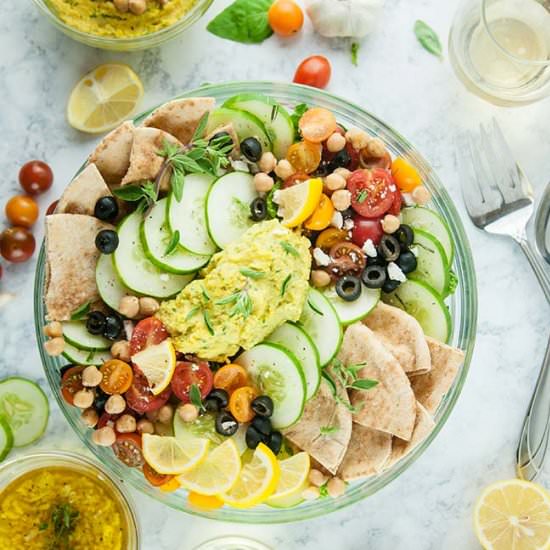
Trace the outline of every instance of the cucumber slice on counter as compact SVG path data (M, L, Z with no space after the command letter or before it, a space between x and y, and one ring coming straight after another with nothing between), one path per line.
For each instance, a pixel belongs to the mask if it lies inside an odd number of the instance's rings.
M258 196L254 183L254 178L250 173L237 171L220 177L211 186L206 199L206 218L209 236L221 250L231 242L236 240L250 227L254 224L250 216L250 203Z
M289 147L294 141L295 130L290 116L284 107L269 97L259 94L250 93L235 96L226 101L222 107L234 108L243 110L254 115L262 121L271 139L273 146L273 152L277 159L285 158Z
M2 462L7 456L13 447L14 440L12 431L7 421L4 417L0 416L0 462Z
M420 229L414 228L414 245L417 251L417 269L411 274L414 279L422 281L426 283L430 286L441 296L445 296L448 290L450 273L446 258L446 254L442 246L434 236Z
M299 322L301 326L310 337L318 351L321 366L328 364L334 357L337 353L341 345L343 336L342 327L334 306L331 303L320 291L310 288L303 312Z
M186 274L195 272L206 264L211 256L198 255L187 251L178 245L170 254L166 254L166 250L170 243L172 235L166 224L166 215L168 199L164 198L157 202L143 221L141 227L141 239L145 254L152 263L164 271L177 274Z
M112 358L112 356L109 350L99 351L94 351L92 350L88 351L79 349L73 346L66 341L65 342L65 346L62 355L71 363L78 365L101 365L106 361Z
M100 351L110 349L112 342L100 335L93 335L89 333L84 322L79 321L62 322L63 330L63 335L66 341L78 349L89 351Z
M306 384L304 374L296 357L288 350L277 344L269 343L261 343L242 353L234 362L246 369L252 380L255 387L264 395L268 395L274 402L274 412L270 420L274 428L281 429L290 426L299 420L303 412L306 394Z
M133 294L128 288L123 285L114 268L112 255L101 254L98 260L96 268L96 283L100 297L105 304L116 311L118 311L121 299L125 296Z
M449 311L441 298L436 291L424 282L409 278L406 282L402 284L392 293L382 295L382 300L386 303L402 309L414 317L420 324L425 334L443 343L447 342L451 332L451 319Z
M379 289L369 289L363 286L359 298L353 301L347 301L338 296L334 286L323 289L322 293L333 305L341 324L345 326L360 320L367 316L370 312L379 302L381 293Z
M142 218L140 211L135 211L124 219L118 228L119 244L113 255L114 265L117 273L123 284L136 293L161 299L172 297L180 291L193 279L193 275L178 275L164 272L149 261L144 252L140 237L140 229Z
M206 222L205 206L207 194L214 179L212 176L204 174L190 174L185 176L181 201L177 201L173 193L169 194L166 214L169 228L172 233L179 231L181 246L188 251L200 255L212 255L216 250L216 246L208 234Z
M266 338L266 342L278 344L289 350L295 355L301 366L304 373L306 384L306 400L310 399L317 392L321 378L320 363L319 354L313 342L307 333L299 326L291 322L286 322L277 329Z
M35 382L19 377L10 377L0 382L0 414L8 423L13 433L13 446L20 447L27 445L37 440L44 432L48 422L49 414L49 407L48 400L44 392Z

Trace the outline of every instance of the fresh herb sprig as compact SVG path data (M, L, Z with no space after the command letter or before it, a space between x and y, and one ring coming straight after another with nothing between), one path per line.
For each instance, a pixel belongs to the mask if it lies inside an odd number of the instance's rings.
M189 394L189 398L191 403L200 411L204 411L206 410L201 397L201 393L199 388L197 384L193 383L190 387Z
M425 22L421 20L416 20L414 27L414 32L417 39L424 49L441 59L443 56L443 50L441 42L436 32Z
M298 139L300 138L299 122L301 118L310 107L305 103L301 103L296 105L294 111L290 116L294 127L295 133L295 138Z
M49 521L43 523L39 526L39 530L44 531L51 527L53 531L52 539L48 550L72 550L69 542L69 538L75 528L79 513L70 503L62 503L54 506L51 513Z
M230 312L230 317L234 317L236 315L241 315L245 320L249 317L253 309L253 303L248 291L248 284L244 288L229 295L216 301L216 305L228 305L233 304L233 307Z
M357 67L358 65L358 55L360 47L360 44L356 42L352 42L350 49L351 53L351 61L353 65Z
M337 426L321 426L320 429L320 435L325 436L333 435L334 434L338 432L340 428Z

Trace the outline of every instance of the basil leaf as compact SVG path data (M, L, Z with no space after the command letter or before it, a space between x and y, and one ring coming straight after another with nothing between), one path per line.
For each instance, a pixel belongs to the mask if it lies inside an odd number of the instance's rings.
M202 137L206 129L207 124L209 116L209 112L205 112L199 121L198 125L193 134L191 141L191 143L195 142L198 139Z
M271 190L268 193L266 197L266 202L267 212L270 219L273 219L277 217L278 205L273 201L273 197L276 191L281 188L282 182L280 181L275 183Z
M170 255L177 249L179 242L180 238L180 234L179 230L176 230L172 235L164 254L165 257Z
M273 32L268 22L268 11L272 4L272 0L236 0L214 18L207 26L207 30L211 33L222 38L243 43L260 43L271 36Z
M367 379L358 379L352 383L350 387L354 389L364 390L368 390L373 388L378 385L379 382L375 380Z
M354 66L358 66L358 53L360 48L360 44L355 42L354 41L351 45L351 59L352 63Z
M86 318L90 310L91 305L90 301L88 301L80 306L71 313L71 318L70 316L71 321L77 321L82 320Z
M428 24L420 20L416 20L414 27L414 31L417 39L424 49L438 57L442 57L442 46L439 38L437 34Z
M119 188L113 189L113 194L118 197L128 202L136 202L142 199L145 195L143 188L139 185L127 185Z
M203 406L202 401L200 390L197 384L192 384L189 391L189 397L192 404L200 410L201 410Z

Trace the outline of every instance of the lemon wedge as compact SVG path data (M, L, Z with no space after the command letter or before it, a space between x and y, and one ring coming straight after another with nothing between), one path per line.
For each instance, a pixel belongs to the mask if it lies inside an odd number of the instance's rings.
M533 483L516 479L505 481L501 481L488 486L481 494L475 506L474 523L476 534L482 546L487 550L506 550L514 548L518 550L534 550L550 548L550 494L542 487Z
M195 493L191 491L188 495L188 503L192 506L199 509L204 510L212 510L220 508L224 505L224 502L216 496L208 496Z
M149 465L157 472L161 474L172 475L178 475L190 470L206 458L209 442L207 439L191 439L187 440L183 443L178 441L175 437L143 434L142 439L142 449L144 458Z
M320 202L323 188L323 183L321 179L317 178L313 178L288 188L276 191L274 195L274 201L278 206L278 213L282 218L282 224L287 227L296 227L310 217Z
M251 461L244 465L236 482L230 490L217 496L227 504L237 508L249 508L265 501L275 490L278 484L280 476L280 468L276 457L270 449L264 444L260 443L255 450Z
M97 67L82 78L73 89L69 98L67 109L67 116L69 124L74 128L89 133L101 133L111 130L125 120L132 114L143 95L143 86L138 76L129 66L122 64L105 64Z
M310 469L310 456L305 452L299 452L289 458L279 461L281 473L279 482L274 493L266 500L266 504L271 506L284 508L296 505L303 500L301 494L309 485L308 477Z
M210 452L204 461L194 468L178 477L182 486L190 491L203 495L210 496L229 491L238 479L241 469L241 461L239 452L235 443L232 439L228 439Z
M172 378L176 364L176 355L174 347L170 339L166 339L161 343L147 347L133 356L132 357L132 363L137 366L147 379L153 394L157 395L167 388Z

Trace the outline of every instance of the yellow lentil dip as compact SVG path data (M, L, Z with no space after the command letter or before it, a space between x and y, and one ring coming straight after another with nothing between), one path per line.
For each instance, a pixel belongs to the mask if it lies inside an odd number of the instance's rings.
M157 0L148 0L147 9L143 14L137 15L130 12L119 12L111 0L46 0L49 7L64 23L79 31L95 35L118 38L128 38L142 36L150 34L172 25L181 19L195 4L197 0L169 0L162 8Z
M55 510L69 509L75 514L74 527L65 541L66 547L72 550L95 550L101 548L112 550L126 550L127 531L123 517L118 504L109 491L101 482L84 473L61 467L53 467L34 470L18 478L6 487L0 495L0 549L47 550L63 548L57 540L52 516Z

